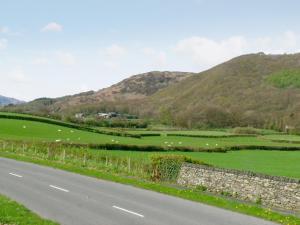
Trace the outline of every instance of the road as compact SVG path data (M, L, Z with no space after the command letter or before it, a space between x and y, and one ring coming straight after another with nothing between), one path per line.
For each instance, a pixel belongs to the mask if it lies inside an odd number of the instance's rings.
M47 167L37 165L3 158L0 158L0 193L9 197L24 205L41 216L67 225L272 225L273 223L253 217L198 203L137 188L130 186L97 179Z

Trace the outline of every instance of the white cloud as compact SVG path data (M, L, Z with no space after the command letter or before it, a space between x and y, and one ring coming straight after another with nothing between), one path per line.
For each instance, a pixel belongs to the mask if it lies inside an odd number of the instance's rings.
M7 41L8 43L7 39L2 38L1 40L0 38L0 49L3 49L7 47Z
M50 61L46 58L36 58L32 60L32 64L35 65L46 65L50 63Z
M63 30L63 26L55 22L51 22L49 23L40 30L43 32L59 32Z
M9 28L7 27L0 27L0 33L6 34L9 33Z
M22 83L26 82L26 76L24 72L21 68L18 68L13 70L9 72L8 71L8 76L11 81L14 82L18 83Z
M142 52L146 55L154 55L156 52L154 49L149 47L144 47L146 48L142 48Z
M175 48L175 52L179 54L183 54L189 57L191 57L194 63L209 66L229 59L233 57L242 53L246 49L248 44L244 37L240 36L235 36L219 41L217 41L203 37L193 37L182 40L178 42Z
M76 62L75 57L72 53L60 51L58 51L57 53L56 51L56 56L59 62L64 65L74 65Z
M79 89L81 93L82 92L86 92L90 90L91 90L88 86L87 84L82 84Z
M109 57L115 59L117 59L123 57L126 53L127 52L125 48L119 45L115 44L112 45L104 49L105 54Z
M277 54L288 53L293 53L300 49L299 36L291 31L287 31L281 35L274 37L267 37L247 38L243 36L234 36L221 40L216 40L205 37L197 36L192 37L188 38L178 41L174 48L174 52L176 56L180 58L184 56L187 60L191 60L195 64L202 68L208 68L217 64L223 62L239 55L250 53L261 52Z
M163 66L167 64L167 55L165 51L158 51L154 49L149 47L142 48L142 53L146 55L151 61L151 66L155 67L155 68Z

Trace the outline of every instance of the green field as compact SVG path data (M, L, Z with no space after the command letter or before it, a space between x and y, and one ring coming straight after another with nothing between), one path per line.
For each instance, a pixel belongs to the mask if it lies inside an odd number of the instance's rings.
M175 146L214 148L228 146L244 146L248 145L255 146L300 146L299 143L274 142L273 140L291 140L296 141L300 140L300 136L292 135L274 134L255 137L236 137L226 130L204 131L193 130L173 131L158 131L162 136L151 136L139 138L124 137L101 134L70 128L63 126L34 121L0 118L0 139L5 140L16 140L40 142L40 141L76 143L98 143L102 144L107 143L115 144L134 145ZM300 178L300 151L273 151L251 150L243 150L241 151L230 151L226 153L185 152L163 152L163 154L178 154L185 155L193 159L201 160L212 165L225 168L229 168L252 171L272 175ZM102 154L117 157L147 160L152 153L138 151L103 151L99 150L97 154ZM229 137L214 138L210 137L165 136L165 133L182 134L222 136L229 135ZM134 133L151 132L157 133L157 131L133 130L126 130ZM273 131L265 131L269 134ZM27 115L24 117L31 117Z
M274 151L252 150L244 150L240 151L232 151L225 153L217 153L195 152L171 152L173 153L166 152L164 153L160 152L156 154L175 154L184 155L190 158L203 161L207 163L218 167L248 171L250 171L276 176L283 176L296 178L300 178L300 151L292 151L288 152L282 151ZM150 156L157 153L153 152L145 152L125 151L106 151L104 150L99 152L99 154L103 155L123 157L129 157L133 159L142 160L150 160Z
M295 142L299 142L300 144L300 136L298 135L268 135L264 137L265 139L277 141Z
M160 136L153 136L138 138L124 137L101 134L85 131L70 128L62 126L32 121L0 118L0 139L18 140L41 141L84 143L104 143L138 145L147 145L170 146L186 146L191 147L214 148L218 147L242 145L269 146L300 146L300 144L288 143L283 143L273 142L272 140L264 139L257 137L237 137L215 138L201 137L167 136L164 135ZM208 135L219 131L200 131L202 134L207 133ZM281 136L285 137L288 135L283 135ZM194 133L196 131L190 131Z

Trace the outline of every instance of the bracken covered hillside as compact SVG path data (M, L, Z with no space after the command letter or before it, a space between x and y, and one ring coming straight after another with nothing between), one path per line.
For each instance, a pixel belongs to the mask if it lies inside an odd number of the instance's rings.
M300 54L280 55L266 55L262 53L241 56L219 65L209 70L200 73L186 79L181 82L164 89L156 93L148 99L147 105L139 109L141 114L159 118L164 122L188 127L195 126L201 127L205 126L214 127L237 126L245 126L249 125L253 126L283 129L287 126L291 127L300 127L300 86L298 85L300 73Z
M51 114L71 114L76 112L89 111L93 110L96 111L109 111L113 110L115 111L124 110L124 108L131 108L131 102L144 99L162 89L181 81L190 76L194 73L174 72L165 71L165 72L154 71L146 73L132 76L110 87L102 89L96 92L92 91L81 93L76 95L66 96L59 98L40 98L26 104L8 109L14 111L44 115Z

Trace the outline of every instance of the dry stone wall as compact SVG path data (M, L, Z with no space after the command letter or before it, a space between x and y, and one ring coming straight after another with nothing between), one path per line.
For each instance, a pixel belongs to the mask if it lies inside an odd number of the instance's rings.
M295 211L296 213L300 213L300 180L281 177L277 177L247 172L217 168L191 164L184 164L181 169L178 179L178 184L186 186L201 186L207 188L208 191L228 195L243 200L254 202L258 202L269 207Z

